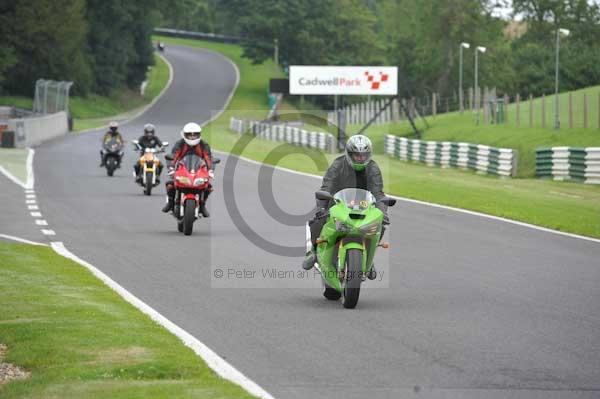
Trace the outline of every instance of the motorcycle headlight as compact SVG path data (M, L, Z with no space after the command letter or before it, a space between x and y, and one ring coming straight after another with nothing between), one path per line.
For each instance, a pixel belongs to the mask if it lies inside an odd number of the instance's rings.
M352 229L352 227L340 220L336 220L335 224L337 232L338 231L344 233L350 232Z
M374 235L378 232L380 223L379 222L375 222L363 226L359 228L361 232L362 233L366 235Z
M206 179L202 178L196 178L194 181L194 186L199 186L205 183L206 181Z
M190 179L188 177L182 176L178 176L177 175L176 180L182 184L190 184Z

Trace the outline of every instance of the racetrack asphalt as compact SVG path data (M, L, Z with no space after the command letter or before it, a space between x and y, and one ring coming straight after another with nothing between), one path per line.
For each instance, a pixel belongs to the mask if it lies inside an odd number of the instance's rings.
M320 295L320 282L312 272L299 276L306 230L299 222L290 227L271 218L258 197L272 188L259 179L259 165L239 159L234 173L223 174L232 159L220 154L224 162L216 170L215 192L208 201L212 217L196 221L191 238L177 233L175 219L160 212L165 200L163 184L148 198L134 182L131 173L136 156L128 144L123 167L111 178L98 166L101 130L57 139L37 147L34 163L36 192L40 209L57 236L41 237L26 209L22 189L0 175L3 208L0 233L19 235L37 241L59 241L197 338L277 398L600 398L600 244L458 212L402 201L390 210L389 252L381 251L377 264L384 281L366 283L356 310L344 310L339 302L328 302ZM163 97L144 114L121 128L127 141L139 137L144 123L155 123L159 137L173 144L186 121L204 122L223 107L235 83L236 73L230 62L214 52L169 45L165 55L174 68L174 81ZM314 204L313 195L320 183L316 178L275 170L272 185L275 200L284 211L298 215L308 213ZM227 182L232 182L240 216L259 236L279 245L295 247L276 255L250 242L248 231L240 232L230 215L223 192Z

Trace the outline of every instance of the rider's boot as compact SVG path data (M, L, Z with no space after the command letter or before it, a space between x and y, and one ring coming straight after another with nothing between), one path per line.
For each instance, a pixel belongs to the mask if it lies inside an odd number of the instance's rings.
M162 212L167 213L173 210L174 206L174 199L167 196L167 201L166 205L162 208Z
M168 181L165 186L166 186L167 196L167 202L163 209L162 208L162 212L167 213L173 210L174 208L175 197L176 191L173 181Z
M316 257L316 252L314 248L313 247L306 255L304 260L302 266L304 270L309 270L313 268L317 258Z
M375 264L373 264L370 271L366 275L369 280L375 280L377 276L377 272L375 268Z
M101 159L100 167L104 167L105 165L105 159L104 155L102 151L100 151Z
M210 215L206 207L206 202L210 193L210 189L209 191L208 189L204 191L203 200L200 205L200 206L199 210L203 217L208 218Z

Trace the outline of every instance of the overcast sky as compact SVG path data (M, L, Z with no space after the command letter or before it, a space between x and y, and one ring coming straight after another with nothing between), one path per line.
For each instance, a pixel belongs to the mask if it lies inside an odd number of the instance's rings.
M503 2L507 4L506 6L502 7L496 8L494 12L494 15L499 16L506 19L509 19L512 12L512 0L504 0ZM600 4L600 0L588 0L589 5L590 4ZM521 18L517 15L514 19L520 20ZM498 2L502 2L502 0L501 1Z

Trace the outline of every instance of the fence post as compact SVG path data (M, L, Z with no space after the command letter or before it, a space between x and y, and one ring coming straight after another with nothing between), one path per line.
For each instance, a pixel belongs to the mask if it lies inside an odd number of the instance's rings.
M542 128L545 128L546 123L545 122L546 116L545 107L546 105L545 94L542 94L542 103L541 114Z
M530 93L529 98L529 106L530 104L529 111L529 127L533 127L533 116L534 112L533 105L533 97Z
M449 113L449 100L450 99L446 98L446 113Z
M517 94L516 97L516 126L519 127L520 125L520 94Z
M435 117L437 113L437 112L436 93L432 93L432 113L433 117Z
M483 101L482 107L483 109L483 123L484 125L488 123L488 100L489 92L487 87L484 87L482 102Z
M583 124L584 128L588 128L588 110L587 97L587 93L584 93L583 96Z
M568 99L568 122L569 128L573 128L573 109L572 96L572 92L569 92Z
M471 88L469 88L469 111L472 111L473 107L473 89Z

